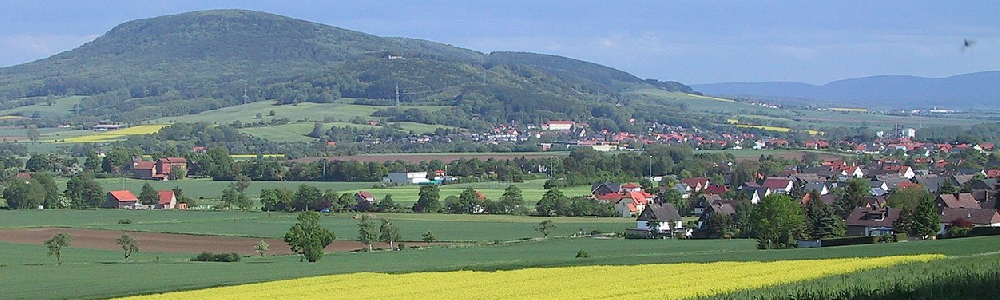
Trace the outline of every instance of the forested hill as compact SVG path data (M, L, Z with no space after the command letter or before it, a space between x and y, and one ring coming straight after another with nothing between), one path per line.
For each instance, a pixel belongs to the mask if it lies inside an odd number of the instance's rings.
M117 26L93 41L70 51L30 63L0 69L0 107L7 108L23 104L23 98L68 95L89 95L75 109L75 118L131 121L188 114L251 101L276 100L283 105L301 102L329 102L344 98L357 98L359 102L384 105L394 101L397 85L402 103L453 105L486 121L533 120L557 118L584 119L593 117L588 107L622 102L620 91L636 88L659 88L674 91L692 92L690 88L680 83L643 80L624 72L595 64L562 57L529 53L499 52L488 54L428 41L404 38L387 38L262 12L235 10L212 10L186 13L132 21Z

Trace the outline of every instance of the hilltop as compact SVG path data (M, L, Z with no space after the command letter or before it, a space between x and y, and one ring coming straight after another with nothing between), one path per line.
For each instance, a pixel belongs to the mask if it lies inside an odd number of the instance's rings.
M552 119L586 119L595 117L589 107L621 103L621 91L650 88L691 93L693 89L680 83L641 79L625 72L596 64L558 56L517 52L484 53L419 39L381 37L365 33L262 12L239 10L214 10L192 12L131 21L119 25L94 40L75 49L33 62L0 69L0 110L37 103L36 97L77 95L88 96L73 107L74 117L80 120L106 119L129 122L184 115L257 101L274 100L281 105L305 102L328 103L349 99L363 105L394 105L397 98L404 105L458 106L455 117L493 122L521 121L534 122Z

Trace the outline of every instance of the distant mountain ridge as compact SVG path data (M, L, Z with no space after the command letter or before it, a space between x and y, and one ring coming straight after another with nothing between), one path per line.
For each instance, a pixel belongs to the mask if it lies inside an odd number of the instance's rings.
M940 78L930 78L896 75L886 75L840 80L821 85L791 82L754 82L699 84L690 86L696 90L709 95L732 96L741 96L768 100L801 102L808 101L818 104L828 105L843 104L855 106L905 108L940 107L965 109L988 106L994 107L1000 103L1000 71L987 71Z
M74 110L76 117L120 121L146 120L166 116L177 116L255 101L276 100L280 104L293 104L301 102L332 102L341 99L364 99L365 103L389 105L398 93L401 102L428 105L456 106L465 112L454 117L492 122L534 122L555 119L581 120L611 116L622 118L617 114L594 114L588 107L620 103L619 92L637 88L655 88L693 93L691 88L680 83L641 79L626 72L596 64L559 56L519 52L494 52L488 54L425 40L379 36L263 12L240 10L211 10L184 13L130 21L116 26L100 37L75 49L33 62L0 69L0 110L25 104L20 99L53 95L87 95Z

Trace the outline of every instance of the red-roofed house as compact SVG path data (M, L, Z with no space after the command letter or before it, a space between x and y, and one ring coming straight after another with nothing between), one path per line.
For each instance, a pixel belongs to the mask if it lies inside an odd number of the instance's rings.
M681 179L680 182L688 185L694 192L700 191L708 187L709 183L709 178L705 177L694 177L690 178Z
M143 179L148 179L152 178L157 174L156 163L152 161L134 161L132 168L134 178Z
M615 209L619 212L619 216L626 217L634 216L643 211L647 205L655 200L655 196L645 192L625 192L619 201L615 205Z
M786 194L790 192L793 188L794 184L792 180L785 178L777 178L771 177L766 179L761 186L768 189L772 190L773 192Z
M157 160L157 167L158 173L165 176L170 173L172 169L177 168L183 168L186 173L187 167L187 162L185 158L181 157L164 157Z
M177 204L177 200L174 191L170 190L161 190L157 192L159 197L158 202L156 206L157 209L174 209Z
M628 183L626 184L621 186L622 193L623 192L641 192L643 188L639 185L632 183Z
M155 161L134 161L132 167L133 174L134 178L141 179L167 180L172 170L177 169L187 170L187 162L185 158L181 157L163 157L154 162Z
M106 200L101 206L103 208L132 209L136 208L138 202L138 198L128 190L116 190L108 192Z
M709 185L705 190L705 194L712 195L718 195L725 194L729 189L727 186L723 185Z

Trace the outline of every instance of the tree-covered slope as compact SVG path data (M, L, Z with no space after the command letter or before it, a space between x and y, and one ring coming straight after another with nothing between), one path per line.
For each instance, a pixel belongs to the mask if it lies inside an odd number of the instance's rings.
M275 100L282 104L305 102L328 102L343 98L356 98L362 103L387 105L395 102L397 90L402 104L428 103L459 106L468 117L491 121L525 120L530 121L558 118L584 119L594 117L588 107L621 102L619 91L639 87L691 92L690 88L679 83L642 80L625 72L591 63L555 56L526 53L500 52L488 54L428 41L404 38L388 38L261 12L237 10L215 10L194 12L130 21L117 26L95 40L70 51L30 63L0 69L0 109L28 104L27 98L54 95L86 95L76 108L74 117L82 120L109 119L117 121L135 121L167 116L178 116L252 101Z

